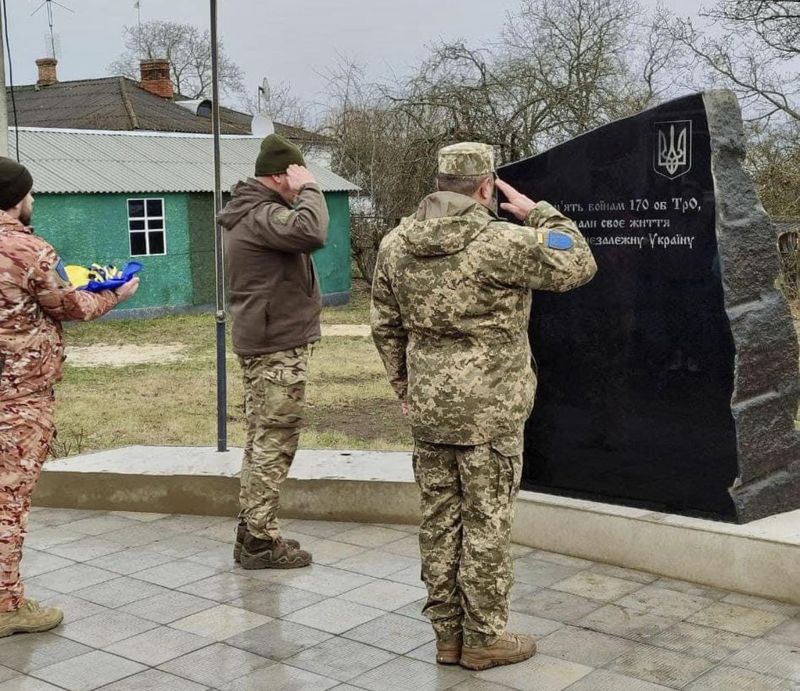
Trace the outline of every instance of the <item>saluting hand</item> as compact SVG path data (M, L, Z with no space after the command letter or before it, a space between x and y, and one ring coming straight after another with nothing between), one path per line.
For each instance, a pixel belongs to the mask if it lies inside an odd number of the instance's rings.
M291 164L287 169L286 174L288 184L291 190L295 192L299 191L302 186L306 184L317 183L311 172L306 167L295 164Z
M505 195L508 201L500 204L502 209L509 212L520 221L524 221L532 210L536 207L536 203L528 197L518 191L510 185L498 178L495 182L496 187Z

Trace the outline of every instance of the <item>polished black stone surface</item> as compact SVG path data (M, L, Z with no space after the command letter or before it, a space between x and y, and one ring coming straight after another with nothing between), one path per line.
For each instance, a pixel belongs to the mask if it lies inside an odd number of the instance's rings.
M737 475L737 441L730 404L733 389L734 345L725 311L715 226L715 204L708 124L701 94L683 98L588 133L544 153L503 167L498 175L534 199L546 199L576 221L591 244L600 269L590 284L566 294L535 293L529 334L540 377L536 405L527 425L523 484L524 488L727 519L736 516L728 491Z

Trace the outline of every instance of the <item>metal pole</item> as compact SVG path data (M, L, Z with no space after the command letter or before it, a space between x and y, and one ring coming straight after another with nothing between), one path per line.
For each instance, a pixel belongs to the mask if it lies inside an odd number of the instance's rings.
M220 123L219 100L218 67L217 0L210 0L210 22L212 73L212 115L214 156L215 246L216 314L217 392L217 448L219 452L227 451L227 397L225 332L226 330L224 252L222 240L222 228L215 219L222 207L220 148Z
M6 98L5 67L5 38L2 13L0 10L0 156L8 157L9 153L8 148L8 118Z

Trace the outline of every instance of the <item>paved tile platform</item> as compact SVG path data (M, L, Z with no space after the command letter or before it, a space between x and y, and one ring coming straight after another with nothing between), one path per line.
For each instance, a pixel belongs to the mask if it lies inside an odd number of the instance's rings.
M235 522L227 518L38 508L32 513L23 566L30 596L65 608L66 622L50 633L0 638L0 690L31 691L57 689L262 691L331 689L500 691L507 688L542 691L652 691L675 688L696 691L747 691L800 689L800 607L519 546L515 547L517 581L513 594L511 628L536 635L540 652L529 662L479 673L434 664L433 630L420 613L423 599L415 530L408 526L288 520L283 523L285 535L300 540L316 557L313 567L291 571L245 571L233 564L230 545Z
M796 576L800 551L800 509L740 525L523 490L519 493L513 538L526 546L655 573L719 588L800 604L800 580ZM231 516L237 511L243 449L234 447L223 453L211 447L130 446L50 461L45 466L34 497L36 506L87 510L180 513ZM333 449L299 449L282 492L282 510L287 517L329 521L416 524L420 521L418 488L414 480L410 453Z

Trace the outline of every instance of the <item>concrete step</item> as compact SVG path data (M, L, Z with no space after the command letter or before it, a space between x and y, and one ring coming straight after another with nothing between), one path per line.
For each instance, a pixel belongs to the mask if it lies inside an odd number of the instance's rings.
M519 495L513 541L533 547L749 594L800 604L800 510L738 525L525 491ZM47 462L34 497L34 504L51 507L234 516L237 512L242 449L220 453L211 448L134 446ZM418 493L414 482L409 452L300 450L281 495L281 513L287 517L324 520L416 524L419 520Z

